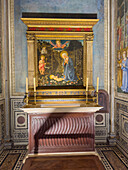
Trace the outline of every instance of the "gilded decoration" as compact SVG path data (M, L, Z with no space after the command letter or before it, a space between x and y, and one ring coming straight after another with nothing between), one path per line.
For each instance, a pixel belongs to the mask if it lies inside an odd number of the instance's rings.
M74 28L72 27L77 28L91 28L100 20L98 19L56 19L40 18L31 18L31 21L30 18L21 18L21 19L25 24L26 25L29 27L63 27L67 28L65 27Z

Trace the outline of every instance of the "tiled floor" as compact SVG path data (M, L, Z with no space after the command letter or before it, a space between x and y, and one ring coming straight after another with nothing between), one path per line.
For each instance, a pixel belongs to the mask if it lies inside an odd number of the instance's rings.
M124 155L116 146L108 146L100 145L102 146L98 145L100 146L96 146L96 150L101 159L102 162L106 170L125 170L125 169L127 170L128 168L128 157L127 157L128 155Z
M106 170L119 170L119 169L123 170L128 169L128 160L127 155L125 155L115 146L100 145L96 146L96 151L99 155L104 166ZM26 147L24 146L16 146L18 147L14 147L10 150L4 150L0 152L0 170L10 170L15 169L13 170L18 170L22 169L23 161L27 153Z
M21 170L22 168L23 163L23 159L24 159L27 153L26 147L24 146L18 146L16 147L11 148L13 149L8 149L7 151L7 149L0 152L0 170L13 170L13 169L17 170Z

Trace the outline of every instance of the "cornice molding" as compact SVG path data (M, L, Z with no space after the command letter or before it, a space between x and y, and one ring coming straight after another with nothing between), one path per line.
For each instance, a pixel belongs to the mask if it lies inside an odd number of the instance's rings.
M54 27L58 28L56 27L72 28L91 28L100 20L98 19L58 19L54 18L56 19L46 18L21 18L21 19L28 28L31 27Z

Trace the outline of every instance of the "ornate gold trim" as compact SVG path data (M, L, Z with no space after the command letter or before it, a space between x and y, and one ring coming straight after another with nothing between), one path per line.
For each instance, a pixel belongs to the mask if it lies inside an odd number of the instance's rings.
M60 38L74 38L74 39L78 38L80 38L78 39L83 38L83 36L73 35L56 35L58 34L54 35L53 34L51 35L35 35L35 37L48 38L52 39L55 38L53 39Z
M79 94L75 94L78 93L80 94L78 95L85 95L84 92L85 94L85 89L83 88L80 89L38 89L36 90L37 94L40 94L41 96L41 93L46 93L46 94L43 94L46 95L47 94L47 96L49 92L50 93L52 94L49 96L55 95L59 95L57 94L61 95L65 95L63 96L67 95L71 95L70 93L72 93L72 96L73 94L74 96ZM92 90L93 92L94 88L90 87L89 87L90 92L90 94ZM30 89L29 92L33 92L33 89ZM74 94L73 93L74 92Z
M62 19L56 18L20 18L24 21L47 21L45 22L51 21L52 23L52 21L56 22L54 21L59 22L57 21L63 22L61 21L65 22L65 21L74 23L75 22L93 22L97 21L98 23L99 19L68 19L64 18L66 19L60 18Z
M66 28L92 28L94 26L83 26L75 25L77 26L72 26L68 25L70 26L60 25L29 25L29 24L26 26L31 27L47 27L45 28L50 27L57 28L61 27Z
M57 19L53 18L55 19L47 18L21 18L21 19L27 27L43 27L41 26L46 27L63 27L67 28L65 27L78 28L91 28L100 20L98 19Z

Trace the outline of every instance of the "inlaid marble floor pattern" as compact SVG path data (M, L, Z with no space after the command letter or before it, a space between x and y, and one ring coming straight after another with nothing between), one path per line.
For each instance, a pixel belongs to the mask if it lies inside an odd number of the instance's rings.
M128 169L128 155L124 155L118 148L119 147L113 146L103 145L100 145L96 146L96 151L98 154L105 169L108 170L123 170ZM23 160L25 157L27 153L27 150L25 146L16 146L11 149L6 149L1 151L0 154L0 170L21 170L23 165ZM82 168L83 167L79 168L82 169Z

